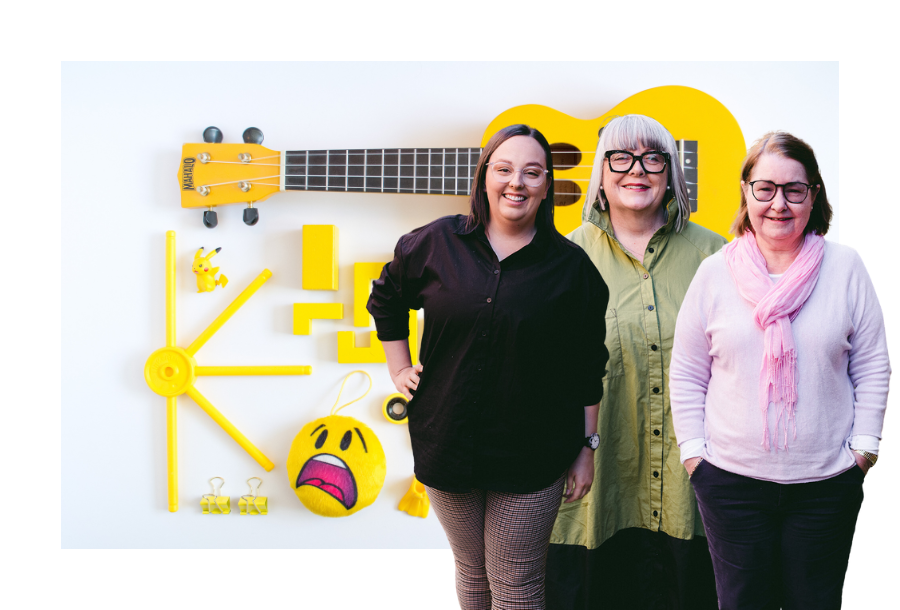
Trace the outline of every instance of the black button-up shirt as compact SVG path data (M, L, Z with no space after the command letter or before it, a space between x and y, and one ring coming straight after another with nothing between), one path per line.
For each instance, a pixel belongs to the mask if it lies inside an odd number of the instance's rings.
M499 262L482 229L466 230L466 216L447 216L403 236L373 289L367 306L375 321L380 341L408 339L408 310L424 308L425 318L420 357L423 367L417 392L409 404L409 426L417 479L430 487L455 492L476 488L519 493L532 492L549 486L571 465L584 443L584 407L599 403L607 358L604 319L609 293L597 269L578 245L553 238L540 229L530 244Z

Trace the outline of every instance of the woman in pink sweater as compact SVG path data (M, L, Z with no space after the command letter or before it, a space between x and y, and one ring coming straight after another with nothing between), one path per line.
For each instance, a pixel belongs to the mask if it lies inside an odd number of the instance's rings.
M701 265L687 293L677 320L670 373L672 413L682 461L691 477L709 543L722 609L838 609L865 475L876 460L887 398L890 369L881 309L865 267L853 249L824 241L832 213L812 149L804 141L783 132L766 133L750 150L742 168L741 203L732 231L738 237Z

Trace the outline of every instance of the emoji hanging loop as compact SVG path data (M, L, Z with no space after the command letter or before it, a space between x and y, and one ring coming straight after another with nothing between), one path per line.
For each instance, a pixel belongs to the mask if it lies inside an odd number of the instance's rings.
M331 415L336 415L338 411L362 399L371 391L373 383L371 376L366 371L360 370L355 370L346 375L339 391L339 393L335 403L331 410ZM355 373L359 373L364 375L368 378L369 386L367 390L359 397L338 407L341 395L347 380Z
M192 271L196 274L197 278L198 293L205 292L211 292L218 286L224 288L228 282L228 278L222 273L217 280L215 276L219 271L219 267L212 267L210 259L221 251L221 247L217 248L204 256L204 247L201 247L195 254L192 266Z

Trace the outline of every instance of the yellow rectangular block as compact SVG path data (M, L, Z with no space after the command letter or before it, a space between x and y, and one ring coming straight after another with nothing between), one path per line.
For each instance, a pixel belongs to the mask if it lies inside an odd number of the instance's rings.
M334 225L304 225L302 239L302 288L306 290L338 290L338 228Z
M311 334L311 325L313 319L334 319L338 320L343 319L343 303L295 303L293 306L293 334L298 335L307 335Z
M370 316L366 308L367 301L371 292L371 282L379 278L385 263L354 263L354 326L359 327L366 327L370 326Z

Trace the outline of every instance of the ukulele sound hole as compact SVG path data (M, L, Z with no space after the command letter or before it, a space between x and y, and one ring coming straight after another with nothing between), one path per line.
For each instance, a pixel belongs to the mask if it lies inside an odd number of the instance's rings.
M553 159L554 171L563 171L576 167L581 163L582 153L573 145L566 143L555 143L550 146ZM555 194L554 201L555 206L568 206L577 202L582 195L582 190L578 183L560 178L556 183L554 189Z

